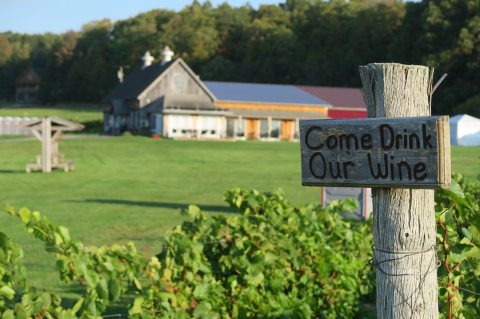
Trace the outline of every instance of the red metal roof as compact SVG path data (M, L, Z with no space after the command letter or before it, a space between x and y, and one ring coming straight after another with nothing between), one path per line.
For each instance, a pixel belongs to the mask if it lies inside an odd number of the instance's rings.
M327 101L331 104L333 108L342 107L349 108L353 108L366 109L366 107L360 88L352 88L330 87L306 86L296 86L299 88L309 93L310 94Z
M347 118L367 118L368 116L367 112L368 111L359 109L360 110L352 110L336 109L332 108L328 110L328 112L327 116L330 118L336 119Z

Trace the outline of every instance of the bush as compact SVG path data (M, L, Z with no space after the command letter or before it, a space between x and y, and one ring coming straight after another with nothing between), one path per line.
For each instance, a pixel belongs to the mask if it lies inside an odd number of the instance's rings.
M230 217L216 216L207 218L196 206L190 206L188 210L192 220L175 229L167 241L165 248L159 258L162 264L161 284L149 300L143 299L143 311L152 317L181 318L199 317L204 318L250 318L254 317L283 318L351 318L359 308L360 295L371 293L374 283L368 261L371 256L372 237L368 224L357 224L344 220L339 213L343 211L351 211L356 205L355 201L335 202L325 208L317 206L293 207L280 192L268 194L237 189L229 192L225 196L228 203L242 214Z
M188 206L190 220L175 228L167 238L162 253L147 260L131 244L100 247L86 247L80 242L72 240L67 229L56 225L36 211L8 209L9 213L23 222L28 232L45 243L45 249L55 257L60 277L65 283L74 283L84 287L84 292L71 308L63 309L60 296L29 287L22 264L23 250L0 232L0 319L43 318L100 318L110 304L123 296L134 296L129 312L130 318L353 318L358 311L361 296L371 295L374 287L374 272L368 265L372 249L371 223L350 222L340 216L340 212L351 211L356 201L333 202L327 207L312 205L297 207L291 205L280 192L268 193L246 190L234 189L225 194L225 199L240 214L207 217L197 206ZM436 215L438 226L438 257L442 264L439 270L439 293L442 318L451 313L454 318L478 318L480 306L480 216L479 201L480 187L476 184L468 184L459 176L460 184L455 184L451 189L436 192ZM464 195L462 189L471 192Z
M84 125L84 129L79 133L98 133L96 134L102 133L104 128L103 125L104 125L103 120L91 120L87 121L80 122L82 123L80 124Z
M112 302L127 294L136 296L129 312L131 318L248 318L254 317L331 318L350 318L358 309L360 295L371 293L373 286L372 271L367 267L372 241L368 225L351 223L342 219L339 212L351 210L355 205L355 201L335 202L325 208L316 206L294 207L279 192L268 194L237 189L226 193L226 200L241 213L227 217L217 216L207 218L195 205L188 208L191 220L175 228L168 238L161 254L148 260L142 257L131 244L108 247L86 247L80 242L72 240L66 228L56 225L37 212L9 209L9 213L19 218L35 237L45 242L47 251L55 256L57 268L64 283L74 282L84 287L84 293L71 309L62 309L60 297L47 293L39 293L27 286L20 263L21 249L2 234L0 238L7 258L0 259L0 317L5 318L47 317L52 318L98 318Z
M441 311L441 318L448 318L449 314L454 318L480 318L480 300L479 296L480 288L480 183L476 182L472 183L467 183L461 175L455 175L452 188L448 190L443 190L436 192L436 206L438 257L441 264L438 272L439 286L439 303Z

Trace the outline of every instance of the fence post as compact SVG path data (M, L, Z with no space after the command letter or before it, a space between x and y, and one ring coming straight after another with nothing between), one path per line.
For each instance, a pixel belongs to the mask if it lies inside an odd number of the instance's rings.
M392 319L401 318L438 318L436 240L436 228L434 206L434 191L425 189L372 188L374 220L374 258L373 263L376 267L376 298L378 318ZM432 70L424 66L395 64L391 63L373 63L360 67L364 98L367 105L369 117L403 117L426 116L431 115Z

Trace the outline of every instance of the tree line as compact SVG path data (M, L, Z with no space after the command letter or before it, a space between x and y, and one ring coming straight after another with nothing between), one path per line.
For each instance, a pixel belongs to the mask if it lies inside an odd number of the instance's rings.
M118 83L116 72L122 65L126 74L141 63L140 59L147 49L158 59L164 46L168 45L205 80L231 81L361 87L357 66L373 62L392 62L427 65L436 69L435 81L444 73L450 74L433 96L433 110L435 114L469 113L480 117L480 90L478 83L480 72L480 0L425 0L417 2L405 2L393 0L287 0L277 5L263 5L256 9L248 5L233 7L225 3L215 7L209 2L201 4L196 1L179 12L161 9L149 11L128 19L115 22L106 19L85 24L80 31L69 31L62 34L39 34L31 35L8 32L0 33L0 100L14 100L15 78L30 65L41 71L42 81L39 98L46 103L71 101L80 102L100 102L103 96Z

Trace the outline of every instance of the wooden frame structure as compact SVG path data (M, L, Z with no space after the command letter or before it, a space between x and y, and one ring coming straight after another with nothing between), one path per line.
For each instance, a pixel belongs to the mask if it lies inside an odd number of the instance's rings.
M61 168L66 172L73 170L76 164L72 161L64 161L64 154L59 152L59 141L60 141L64 131L76 131L81 130L85 127L83 125L66 120L54 117L45 117L45 118L28 122L21 125L22 128L31 130L32 134L42 143L42 154L37 156L36 162L26 163L26 172L30 172L32 170L41 170L45 173L50 173L55 168Z

